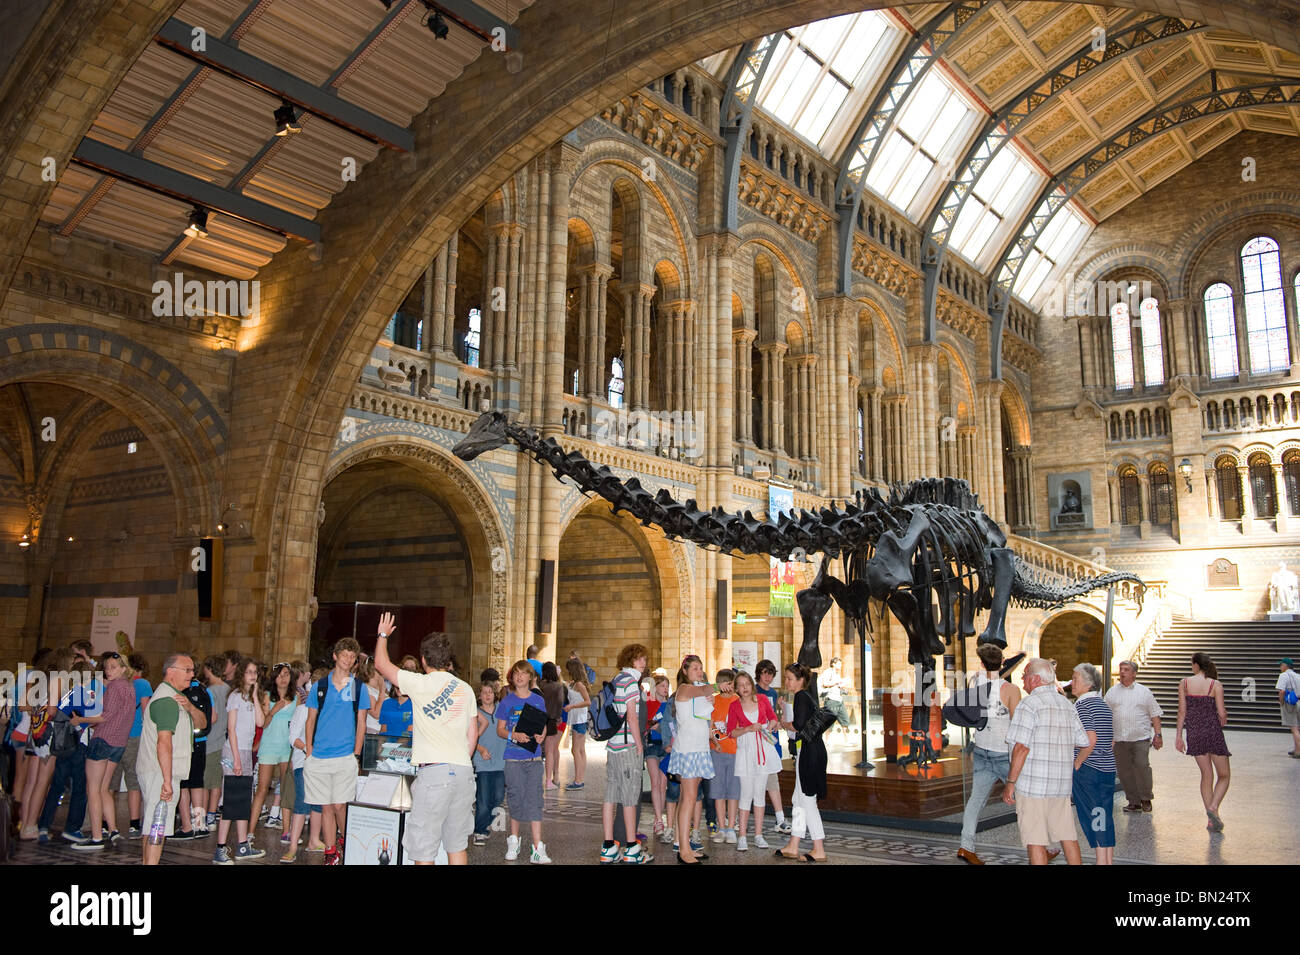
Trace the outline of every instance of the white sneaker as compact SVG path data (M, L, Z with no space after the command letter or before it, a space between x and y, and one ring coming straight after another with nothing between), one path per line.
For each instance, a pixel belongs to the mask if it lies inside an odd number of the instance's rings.
M660 836L661 843L666 844L673 844L676 840L675 831L673 827L668 827Z
M712 834L712 842L719 844L723 843L726 839L725 830L720 828Z
M761 834L761 833L755 835L754 846L759 849L765 849L769 848L769 845Z
M506 861L513 861L517 860L521 844L521 840L519 836L511 835L507 837L507 849L505 857Z
M747 851L749 847L746 836L740 835L736 841L736 851L740 852Z
M724 830L725 842L729 844L737 844L737 834L734 828L729 828Z
M545 843L534 843L529 862L535 864L551 864L553 860L547 855Z

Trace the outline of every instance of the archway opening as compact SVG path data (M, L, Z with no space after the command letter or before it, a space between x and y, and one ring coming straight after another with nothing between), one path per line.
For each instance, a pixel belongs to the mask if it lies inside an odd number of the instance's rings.
M1084 662L1092 663L1100 669L1103 664L1103 622L1090 614L1080 611L1066 611L1050 619L1044 626L1040 637L1038 655L1043 658L1056 661L1057 680L1069 679L1075 666Z

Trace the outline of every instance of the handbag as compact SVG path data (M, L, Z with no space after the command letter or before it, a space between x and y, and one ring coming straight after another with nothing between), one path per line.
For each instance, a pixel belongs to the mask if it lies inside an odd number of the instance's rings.
M837 721L836 715L827 708L820 706L816 698L809 692L805 690L814 704L814 712L805 724L798 732L797 737L800 741L809 742L818 739L828 731Z

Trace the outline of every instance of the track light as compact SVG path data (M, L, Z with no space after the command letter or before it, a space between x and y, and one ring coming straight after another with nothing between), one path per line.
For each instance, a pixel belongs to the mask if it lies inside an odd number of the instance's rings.
M184 234L192 238L205 238L209 235L207 229L208 221L208 211L200 206L196 206L190 214Z
M290 103L282 101L282 105L275 109L274 116L276 127L276 136L283 137L301 132L301 127L298 123L294 108Z
M446 39L449 33L449 28L440 11L435 10L431 10L431 15L427 22L427 26L437 39Z

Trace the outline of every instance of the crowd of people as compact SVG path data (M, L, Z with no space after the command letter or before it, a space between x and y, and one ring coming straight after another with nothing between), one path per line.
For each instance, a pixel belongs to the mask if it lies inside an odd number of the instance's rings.
M469 843L486 847L494 830L506 829L504 859L519 859L527 825L531 863L552 862L542 833L546 792L585 788L588 744L606 747L600 863L642 864L653 860L655 841L671 846L679 864L701 864L708 840L741 851L771 849L762 826L771 801L776 833L788 838L774 856L816 863L827 860L818 801L826 799L826 730L844 720L843 706L827 705L839 673L831 666L818 677L798 663L778 668L764 659L753 670L722 669L709 680L699 656L685 656L672 678L662 667L651 672L648 648L634 643L621 648L614 673L597 688L597 673L572 653L561 670L532 648L505 673L485 669L474 687L457 674L449 639L438 632L425 637L419 654L394 662L386 651L395 618L383 615L372 658L350 636L335 643L329 669L295 661L267 665L231 650L199 661L189 653L170 653L155 685L142 655L94 654L88 641L36 653L16 701L6 706L5 739L15 754L13 791L20 839L48 842L56 813L67 797L62 836L76 852L99 852L120 840L116 796L127 792L126 838L144 838L143 862L157 865L165 842L217 835L212 862L223 865L264 857L256 827L279 829L283 864L319 852L327 865L341 864L348 803L354 801L365 735L409 737L415 774L404 849L416 863L466 863ZM1126 814L1152 812L1151 750L1163 747L1162 710L1131 660L1118 665L1119 681L1107 690L1095 665L1078 664L1066 695L1051 660L1031 659L1023 667L1023 692L1003 677L1002 650L983 644L975 686L985 688L985 724L972 734L972 776L958 857L979 866L974 841L980 813L999 780L1031 862L1042 865L1063 851L1070 864L1081 862L1075 819L1101 865L1113 862L1115 781L1124 789ZM1221 809L1230 781L1224 693L1212 659L1198 652L1180 686L1175 747L1197 761L1208 830L1223 832ZM1283 721L1300 745L1296 714L1300 680L1292 660L1283 659L1277 686ZM777 775L791 755L795 776L790 819L786 817ZM639 836L644 773L653 827ZM573 776L561 781L561 741L568 737Z
M1149 688L1136 681L1139 665L1129 659L1118 664L1119 682L1106 690L1099 669L1086 661L1075 666L1070 683L1073 704L1057 681L1054 661L1035 658L1026 662L1022 677L1023 693L1002 677L1003 655L998 647L986 644L976 648L983 668L972 684L987 696L986 724L972 734L972 786L965 808L958 858L972 865L985 864L974 850L979 815L998 780L1004 782L1003 801L1014 806L1021 838L1031 864L1045 864L1064 851L1068 864L1082 863L1074 818L1102 866L1112 864L1116 839L1113 809L1117 777L1125 795L1124 813L1152 813L1153 787L1149 750L1163 747L1162 710ZM1212 659L1202 652L1191 656L1191 674L1180 682L1175 748L1196 759L1201 778L1200 791L1210 832L1224 831L1220 810L1230 782L1230 756L1222 729L1227 721L1224 692ZM1296 726L1295 692L1300 686L1290 658L1281 661L1277 686L1283 726Z

